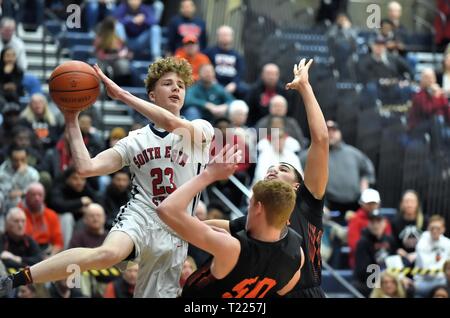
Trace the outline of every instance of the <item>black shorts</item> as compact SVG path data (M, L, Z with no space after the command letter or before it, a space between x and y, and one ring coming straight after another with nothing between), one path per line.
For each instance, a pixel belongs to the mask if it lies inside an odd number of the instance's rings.
M295 289L290 292L285 296L288 298L326 298L325 294L321 287L317 285L317 287L306 288L302 289Z

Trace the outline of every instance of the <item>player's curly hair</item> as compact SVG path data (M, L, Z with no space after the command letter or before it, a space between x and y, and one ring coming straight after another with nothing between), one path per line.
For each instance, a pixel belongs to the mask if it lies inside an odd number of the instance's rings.
M192 68L189 62L183 58L171 57L160 59L153 63L149 66L147 78L145 80L145 85L147 93L153 90L157 81L165 74L171 72L178 74L185 83L186 87L190 86L193 82L192 73Z
M282 229L287 223L294 208L296 199L296 193L292 186L285 182L277 180L264 180L256 183L253 188L254 201L262 203L265 209L266 221L271 225L277 228Z

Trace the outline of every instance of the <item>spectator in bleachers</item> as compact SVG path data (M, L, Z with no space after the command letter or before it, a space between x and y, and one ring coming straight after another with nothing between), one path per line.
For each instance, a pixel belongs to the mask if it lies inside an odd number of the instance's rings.
M14 268L18 269L26 266L30 266L42 260L41 251L38 244L29 236L25 234L26 218L25 213L19 208L16 207L9 210L6 219L6 224L5 233L0 235L0 257L6 268Z
M403 263L408 267L412 267L415 262L416 255L415 251L417 243L425 227L425 222L417 191L412 190L408 190L403 193L400 205L399 212L392 222L392 233L397 245L397 254L403 258Z
M443 266L443 270L446 280L446 285L448 290L450 291L450 259L447 259L444 264Z
M6 47L12 47L16 55L17 64L21 71L24 72L27 70L28 64L24 42L15 34L16 28L16 23L12 18L5 17L0 20L0 37L1 35L0 43L0 52Z
M119 85L129 86L131 83L130 60L134 54L126 47L124 40L120 38L116 31L116 25L117 21L111 16L107 16L102 22L99 27L96 37L94 41L95 53L100 68Z
M180 279L180 287L182 288L191 274L197 270L197 266L194 259L190 256L187 256L187 257L183 265L181 274Z
M45 258L53 255L61 251L64 245L60 222L56 212L46 206L44 201L45 197L45 190L42 184L38 182L29 185L25 193L25 199L18 205L25 212L27 220L26 223L26 234L30 236L38 243Z
M65 278L64 280L56 281L57 282L52 282L49 288L49 297L58 299L61 298L84 298L83 294L81 292L78 288L69 288L67 285L67 281Z
M42 162L42 157L43 151L40 142L35 135L31 129L27 126L20 125L13 130L13 135L12 146L23 148L27 149L28 156L27 160L29 165L39 170L40 163Z
M137 280L139 266L137 263L129 262L126 269L120 278L114 281L109 283L106 288L104 295L104 298L133 298L134 291Z
M98 201L96 194L85 180L87 179L79 175L73 167L68 167L63 174L62 179L54 183L50 198L49 206L59 214L64 240L65 247L67 247L72 235L75 224L82 216L87 207L92 203Z
M17 298L25 299L38 298L37 292L35 286L33 285L27 285L25 286L19 286L17 289Z
M450 20L447 18L450 14L450 3L446 0L437 0L436 7L437 11L435 15L434 21L435 41L439 48L445 48L450 41Z
M221 151L222 148L227 144L237 145L238 149L241 151L242 159L237 165L234 175L241 183L248 184L249 178L248 169L250 168L249 151L248 145L246 144L245 139L235 133L234 129L231 126L231 121L227 118L223 117L216 120L214 124L215 130L215 135L211 144L210 153L212 158ZM215 183L218 188L235 206L240 207L242 202L242 193L230 180L222 180Z
M286 133L291 137L297 140L303 148L306 146L307 141L304 136L302 130L299 125L296 119L291 117L287 116L288 108L288 103L285 97L281 95L276 95L271 98L269 108L269 114L262 118L256 123L255 127L258 131L261 127L267 129L273 117L282 117L284 120Z
M0 55L0 94L9 102L19 102L19 98L24 95L24 91L22 83L23 77L23 72L18 66L16 62L16 53L12 47L4 47Z
M184 115L188 120L192 120L202 118L210 121L222 117L226 115L228 108L228 106L234 98L225 90L223 86L218 83L215 74L214 67L210 64L205 64L200 69L200 77L198 81L187 90L184 109Z
M433 215L429 220L428 230L423 233L416 247L417 258L416 262L416 266L423 269L432 270L437 270L442 269L446 260L450 259L450 239L444 236L445 228L445 221L443 217L438 215ZM426 296L434 286L445 284L445 276L443 272L435 275L415 275L414 277L416 292L418 296Z
M228 113L228 117L231 123L231 125L234 134L241 138L245 143L249 151L249 155L248 160L252 163L256 162L257 155L256 150L257 136L257 132L253 129L246 126L247 120L248 118L249 108L245 101L241 100L235 100L230 103Z
M94 30L95 26L101 21L110 17L113 13L116 7L116 0L85 0L84 7L85 13L84 17L86 18L84 22L86 27L86 31Z
M386 257L395 253L394 242L392 237L385 234L386 225L386 221L378 209L371 211L368 217L367 229L362 230L360 239L356 247L356 257L354 273L355 285L364 296L369 296L371 289L366 282L369 276L373 271L368 270L370 265L377 265L381 267L381 269L385 268L385 263Z
M176 50L182 46L182 40L186 35L196 36L199 41L200 49L205 50L207 43L207 39L206 24L203 19L195 16L196 8L194 1L190 0L182 0L180 3L180 9L179 14L173 17L170 21L168 27L168 47L169 53L174 54Z
M248 126L253 127L260 119L269 114L269 110L270 100L276 95L281 95L287 98L287 93L283 85L280 80L280 68L275 64L269 63L263 66L261 74L261 78L254 83L249 90L246 97L246 101L250 109L249 111Z
M394 275L386 271L381 274L380 281L380 287L375 287L370 294L370 298L406 298L407 296L404 288L400 280Z
M362 191L368 188L370 184L375 184L375 174L373 164L367 156L359 150L345 143L342 139L342 134L337 123L328 119L327 124L329 136L329 145L330 149L329 156L329 179L326 192L327 204L330 211L341 211L341 216L340 223L343 223L344 215L348 210L356 211L359 207L358 201Z
M234 30L229 25L223 25L217 29L216 35L217 37L217 42L215 46L207 48L205 51L215 68L217 78L219 83L224 86L226 90L237 98L245 98L248 88L247 84L243 80L245 76L245 62L243 56L233 48L234 40Z
M16 206L19 202L26 189L30 184L39 180L39 174L36 169L28 165L27 158L27 150L24 148L15 147L10 148L8 159L0 165L0 191L6 196L6 208Z
M440 73L436 74L437 76L437 81L444 91L448 99L449 97L450 99L450 52L446 52L444 55L442 63L442 70Z
M41 170L47 171L54 180L60 177L67 168L72 165L72 160L68 142L64 139L66 138L63 133L60 138L57 142L55 147L47 149L41 166Z
M411 91L409 85L409 81L412 77L412 72L407 62L400 56L391 54L387 51L385 38L379 35L370 42L371 53L360 60L358 64L358 72L360 79L365 85L365 92L369 107L375 107L379 99L382 103L398 104L404 103L410 99Z
M363 230L366 229L369 223L371 214L376 210L379 212L378 209L380 206L381 201L380 196L378 191L369 188L363 191L361 195L360 202L361 207L356 212L350 219L348 225L348 237L347 241L350 249L349 260L349 264L352 269L355 265L355 252ZM386 235L391 235L392 230L389 221L385 219L383 228ZM394 244L392 247L395 248Z
M58 124L56 117L50 109L46 97L42 94L37 93L32 95L29 103L25 109L21 112L20 117L28 122L31 126L36 136L45 149L55 146L61 132L61 128Z
M103 197L102 204L105 210L106 214L106 228L109 229L111 228L115 218L121 207L127 203L131 197L130 187L131 181L129 171L123 169L116 172L112 175L111 182L107 187Z
M70 241L68 248L74 248L78 247L89 248L94 248L100 246L106 238L107 234L105 230L105 225L106 217L105 212L102 206L96 203L91 203L84 209L83 218L83 225L76 230L74 232ZM95 276L90 275L88 276L83 276L80 283L80 288L83 295L88 297L95 298L101 297L103 293L105 285L101 277L96 278Z
M23 124L19 117L21 110L19 104L12 102L8 102L3 105L2 113L3 117L3 121L0 127L0 145L4 147L11 145L13 140L13 135L17 126Z
M291 165L301 173L304 173L299 158L300 144L295 139L286 134L284 119L281 117L274 117L271 121L267 137L259 141L257 146L258 150L258 157L252 184L264 179L267 173L268 169L272 166L282 162L285 162Z
M88 113L80 113L78 120L83 139L91 157L94 157L103 150L103 144L95 128L92 124L92 116Z
M207 55L200 52L200 48L199 46L197 37L193 35L187 35L182 39L183 46L176 50L175 55L177 57L186 59L192 66L192 75L195 82L199 79L199 71L202 66L206 64L211 64L211 62Z
M422 123L427 124L427 121L436 115L444 117L445 121L450 124L450 107L447 98L442 89L437 83L435 71L431 68L426 68L421 72L420 88L419 92L414 95L413 99L413 103L408 115L408 125L410 129L414 129Z
M352 75L350 72L350 62L353 54L356 53L357 47L357 41L358 35L349 18L346 13L339 13L337 16L336 21L330 28L327 33L328 42L329 46L335 60L336 69L338 70L340 79L350 79Z
M341 12L347 12L348 0L321 0L319 7L317 11L316 22L320 24L321 23L329 24L335 22L337 15Z
M437 286L432 289L428 297L429 298L449 298L450 292L446 287L447 286L441 285L443 286Z
M105 228L106 217L105 212L102 206L96 203L92 203L87 205L83 213L83 222L84 226L80 229L74 232L69 245L69 248L81 247L85 247L92 248L97 247L101 245L105 239L107 235Z
M135 57L144 52L149 52L153 60L155 60L161 57L161 28L157 23L153 7L143 4L141 0L126 0L118 6L115 12L115 16L119 22L117 25L117 31L120 37L126 42L129 49L133 51Z
M406 27L402 24L401 20L402 16L402 7L400 3L396 1L390 1L387 6L387 14L388 18L392 23L394 27L394 36L403 42L406 42L408 37L408 33L409 33Z
M381 21L380 34L385 39L386 43L386 47L387 49L390 53L404 55L405 51L405 45L396 32L395 34L395 26L393 22L388 19L384 19Z

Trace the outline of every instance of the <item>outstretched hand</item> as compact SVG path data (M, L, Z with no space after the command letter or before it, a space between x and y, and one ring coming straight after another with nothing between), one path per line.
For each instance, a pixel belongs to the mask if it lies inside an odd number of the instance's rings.
M305 59L304 58L298 63L300 64L294 64L293 75L294 73L294 78L291 82L286 84L286 89L294 89L298 90L299 89L303 86L309 84L309 76L308 72L310 67L313 62L313 59L310 59L307 64Z
M107 77L99 67L96 63L93 67L98 76L103 82L107 91L109 97L113 99L118 99L120 95L121 92L123 92L123 89L119 87L116 83Z
M211 176L214 180L223 180L227 179L232 175L233 175L237 167L237 163L240 162L242 157L241 152L236 145L233 146L228 144L211 160L206 169Z

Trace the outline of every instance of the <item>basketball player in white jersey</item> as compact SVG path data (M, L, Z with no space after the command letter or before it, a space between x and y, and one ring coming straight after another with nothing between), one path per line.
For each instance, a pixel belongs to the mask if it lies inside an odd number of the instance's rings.
M66 130L75 167L82 176L87 177L110 174L128 165L133 175L132 188L132 199L120 209L114 226L101 247L95 248L76 248L64 251L31 267L20 271L14 275L0 279L0 295L15 287L26 284L60 280L70 276L67 270L71 264L77 265L82 270L108 268L124 260L130 256L138 259L140 268L134 297L176 297L179 290L179 279L183 263L187 254L187 244L177 236L160 220L155 211L158 204L178 187L201 172L208 161L210 143L214 133L211 124L203 120L188 121L180 118L180 110L184 102L186 86L191 85L191 67L187 61L174 58L165 58L157 61L150 66L146 84L150 103L136 97L122 89L104 75L96 65L95 70L106 86L109 96L129 105L151 120L153 124L132 132L113 147L102 152L94 158L90 157L82 138L77 119L79 112L65 113ZM196 197L185 212L192 214L196 204Z

